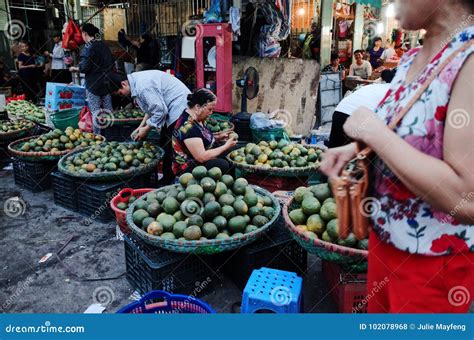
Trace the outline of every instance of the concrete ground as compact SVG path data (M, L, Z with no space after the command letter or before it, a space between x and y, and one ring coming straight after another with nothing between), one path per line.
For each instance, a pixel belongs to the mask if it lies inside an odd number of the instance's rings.
M14 218L7 216L2 208L0 212L0 313L82 313L92 304L97 301L101 301L108 306L103 313L112 313L133 301L134 290L126 278L125 272L124 243L116 238L116 223L103 224L96 222L88 225L85 217L55 205L52 190L34 194L15 185L10 164L4 164L4 168L0 172L0 185L1 209L6 200L13 197L18 197L25 202L24 213ZM308 268L304 275L304 304L306 312L336 312L337 308L329 295L329 290L322 276L320 260L314 256L308 256ZM228 279L224 277L203 288L199 297L207 302L219 312L228 313L234 312L240 303L242 292ZM45 254L58 252L60 260L54 255L43 263L38 263Z

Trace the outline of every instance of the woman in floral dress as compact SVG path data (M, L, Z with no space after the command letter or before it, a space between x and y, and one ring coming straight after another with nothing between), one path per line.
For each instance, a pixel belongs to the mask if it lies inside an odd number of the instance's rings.
M405 30L427 30L423 47L414 49L404 54L390 89L377 109L378 119L374 112L362 107L351 116L343 127L347 135L371 148L377 156L372 162L373 177L371 197L374 209L372 217L373 227L370 235L368 281L369 292L378 282L385 281L385 285L368 300L369 313L438 313L467 312L474 297L474 85L472 78L474 71L474 26L470 26L474 5L472 1L397 0L397 17ZM393 131L386 126L413 97L434 70L464 45L464 51L456 55L428 87ZM336 176L346 162L354 157L356 150L353 144L328 151L321 168L329 176ZM432 7L429 13L422 9ZM419 13L427 13L426 18Z

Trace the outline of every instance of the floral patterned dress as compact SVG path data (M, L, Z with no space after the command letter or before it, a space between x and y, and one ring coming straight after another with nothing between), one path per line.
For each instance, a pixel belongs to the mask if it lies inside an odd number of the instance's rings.
M456 211L474 197L474 192L465 193L463 200L449 213L438 211L411 192L380 159L376 159L374 166L375 189L373 195L380 203L380 209L374 209L373 220L374 230L380 239L406 252L433 256L474 251L474 225L462 225L456 219ZM405 116L395 131L401 137L408 143L422 152L438 159L443 159L443 137L451 91L455 80L464 63L474 50L472 44L469 49L455 57L437 77ZM470 26L455 36L433 59L413 83L405 84L406 74L420 48L414 49L404 55L390 89L381 103L377 111L387 124L408 102L426 80L434 69L467 41L474 39L474 26ZM470 117L453 111L449 117L449 123L453 126L459 125Z

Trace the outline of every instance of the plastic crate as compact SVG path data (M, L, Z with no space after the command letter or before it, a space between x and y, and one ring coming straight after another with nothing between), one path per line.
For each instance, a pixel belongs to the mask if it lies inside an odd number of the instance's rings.
M44 134L52 130L53 129L45 125L41 124L36 124L33 130L30 134L31 135L39 135Z
M78 207L79 213L93 220L96 220L100 222L110 222L114 217L114 213L110 205L111 200L123 189L128 187L133 188L140 188L149 187L150 185L152 174L145 174L128 181L124 181L105 183L100 183L88 182L82 185L77 195Z
M297 188L301 186L308 186L308 177L306 176L285 177L273 176L268 176L260 174L254 174L242 172L241 176L246 178L249 183L256 185L265 189L270 192L279 191L293 191Z
M174 253L163 249L151 246L136 238L132 235L128 236L124 235L125 257L127 274L127 278L131 285L142 294L152 290L165 290L173 293L177 293L197 295L201 292L205 291L207 286L217 279L219 279L213 269L214 260L214 256L200 256L189 254Z
M111 207L115 214L116 219L118 227L119 227L121 232L125 235L130 235L131 231L128 226L126 220L126 211L120 210L116 205L123 202L127 202L130 196L140 197L154 189L149 188L139 189L123 188L111 201Z
M332 298L337 305L340 313L367 313L367 274L350 272L334 262L324 261L322 263L322 270L328 285Z
M223 271L240 289L243 289L253 270L263 267L289 271L301 274L307 269L307 252L294 241L288 231L283 224L283 220L281 217L277 222L268 232L255 242L241 248L235 252L227 252L220 255L220 261L224 262Z
M54 200L55 204L63 207L73 211L78 211L78 202L77 193L80 187L80 182L76 179L72 177L65 175L58 171L51 173L53 184L53 188Z
M53 162L28 162L16 158L12 158L13 168L13 172L15 184L33 192L39 192L50 189L52 186L51 172L55 171L57 167L57 163Z
M82 108L73 109L58 111L56 111L49 116L55 128L65 131L64 130L68 127L78 128L79 117L81 112Z
M121 142L126 141L130 141L132 132L138 127L140 123L138 122L135 124L113 124L105 129L101 129L100 134L104 136L107 141L116 141Z

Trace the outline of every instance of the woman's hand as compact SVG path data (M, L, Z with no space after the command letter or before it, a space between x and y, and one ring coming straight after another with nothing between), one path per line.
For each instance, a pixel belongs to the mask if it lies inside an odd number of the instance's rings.
M235 146L237 143L238 142L234 139L229 138L225 143L224 145L226 148L226 150L231 148Z
M383 133L387 128L383 121L378 118L374 112L366 107L362 106L353 113L347 120L343 127L345 133L351 138L358 141L361 141L370 146L370 138L375 134Z
M355 156L356 152L356 148L355 143L351 143L351 144L336 148L330 149L323 154L323 159L320 168L325 175L329 177L333 177L338 176L345 164Z
M133 140L138 141L145 139L149 132L151 128L148 126L144 126L138 128L132 132L131 137Z
M69 71L75 73L75 72L79 72L79 68L74 66L71 66L69 69Z

